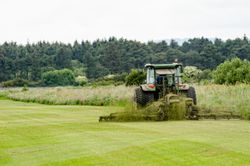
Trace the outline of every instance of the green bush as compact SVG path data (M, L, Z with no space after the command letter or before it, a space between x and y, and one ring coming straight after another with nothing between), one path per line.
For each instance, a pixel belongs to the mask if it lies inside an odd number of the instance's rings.
M11 80L3 82L1 84L2 87L21 87L26 86L30 83L26 80L20 79L13 79L15 80Z
M134 69L132 69L128 76L126 78L126 86L139 85L143 83L145 81L146 77L146 73L142 71Z
M231 60L228 60L218 66L213 74L213 78L215 82L215 83L222 84L233 84L233 85L237 83L250 83L250 62L248 61L243 61L238 58L235 58Z
M201 82L209 82L210 81L211 83L212 77L212 70L208 69L204 69L206 70L202 70L198 75L198 81Z
M42 80L44 84L44 85L49 86L60 86L73 85L75 83L75 79L74 75L72 71L68 69L62 69L64 70L59 70L49 71L42 74Z
M129 75L126 73L120 73L122 74L118 74L114 76L114 81L117 82L121 82L125 83L126 81L126 77Z
M83 86L87 84L88 83L88 79L84 76L79 76L75 78L75 81L76 85L81 86Z
M198 82L198 79L199 75L203 72L195 66L186 66L184 69L183 77L183 81L189 83Z

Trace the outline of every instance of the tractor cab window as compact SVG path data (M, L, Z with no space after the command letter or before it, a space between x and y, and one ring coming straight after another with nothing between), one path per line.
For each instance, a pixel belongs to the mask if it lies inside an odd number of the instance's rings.
M180 67L176 68L175 78L176 76L175 81L177 84L181 84L182 82L181 78L182 76L181 72L182 74L182 66L178 66Z
M154 68L148 68L147 71L147 84L154 84L155 82L155 73Z

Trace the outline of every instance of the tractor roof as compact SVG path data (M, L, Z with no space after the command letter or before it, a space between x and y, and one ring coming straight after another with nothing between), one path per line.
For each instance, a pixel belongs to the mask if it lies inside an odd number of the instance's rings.
M174 63L170 64L147 64L146 63L145 68L150 67L152 67L156 69L174 69L180 66L182 66L182 64L180 63Z

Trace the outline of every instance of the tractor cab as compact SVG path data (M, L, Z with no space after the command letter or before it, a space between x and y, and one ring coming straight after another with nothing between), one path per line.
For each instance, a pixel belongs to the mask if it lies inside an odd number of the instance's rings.
M147 64L146 63L145 68L147 72L146 84L142 85L141 86L142 90L146 92L159 92L159 97L161 97L168 93L172 92L173 93L178 93L178 89L183 88L182 80L181 79L183 71L183 67L182 64L178 63L174 63L172 64Z

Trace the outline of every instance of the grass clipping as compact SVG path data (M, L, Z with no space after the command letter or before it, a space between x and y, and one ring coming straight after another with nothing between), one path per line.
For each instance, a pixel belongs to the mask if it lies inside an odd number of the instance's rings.
M146 114L150 116L151 115L155 115L155 118L152 120L181 120L185 119L186 115L186 103L183 97L178 99L167 100L162 99L158 100L159 101L154 102L145 108L143 111Z
M141 121L145 121L149 120L154 121L175 120L181 120L186 119L187 110L187 102L186 98L177 96L175 95L167 95L166 97L154 102L153 102L144 108L140 108L132 107L126 109L127 111L115 113L113 113L108 116L104 117L100 117L100 121L111 121L122 122Z

